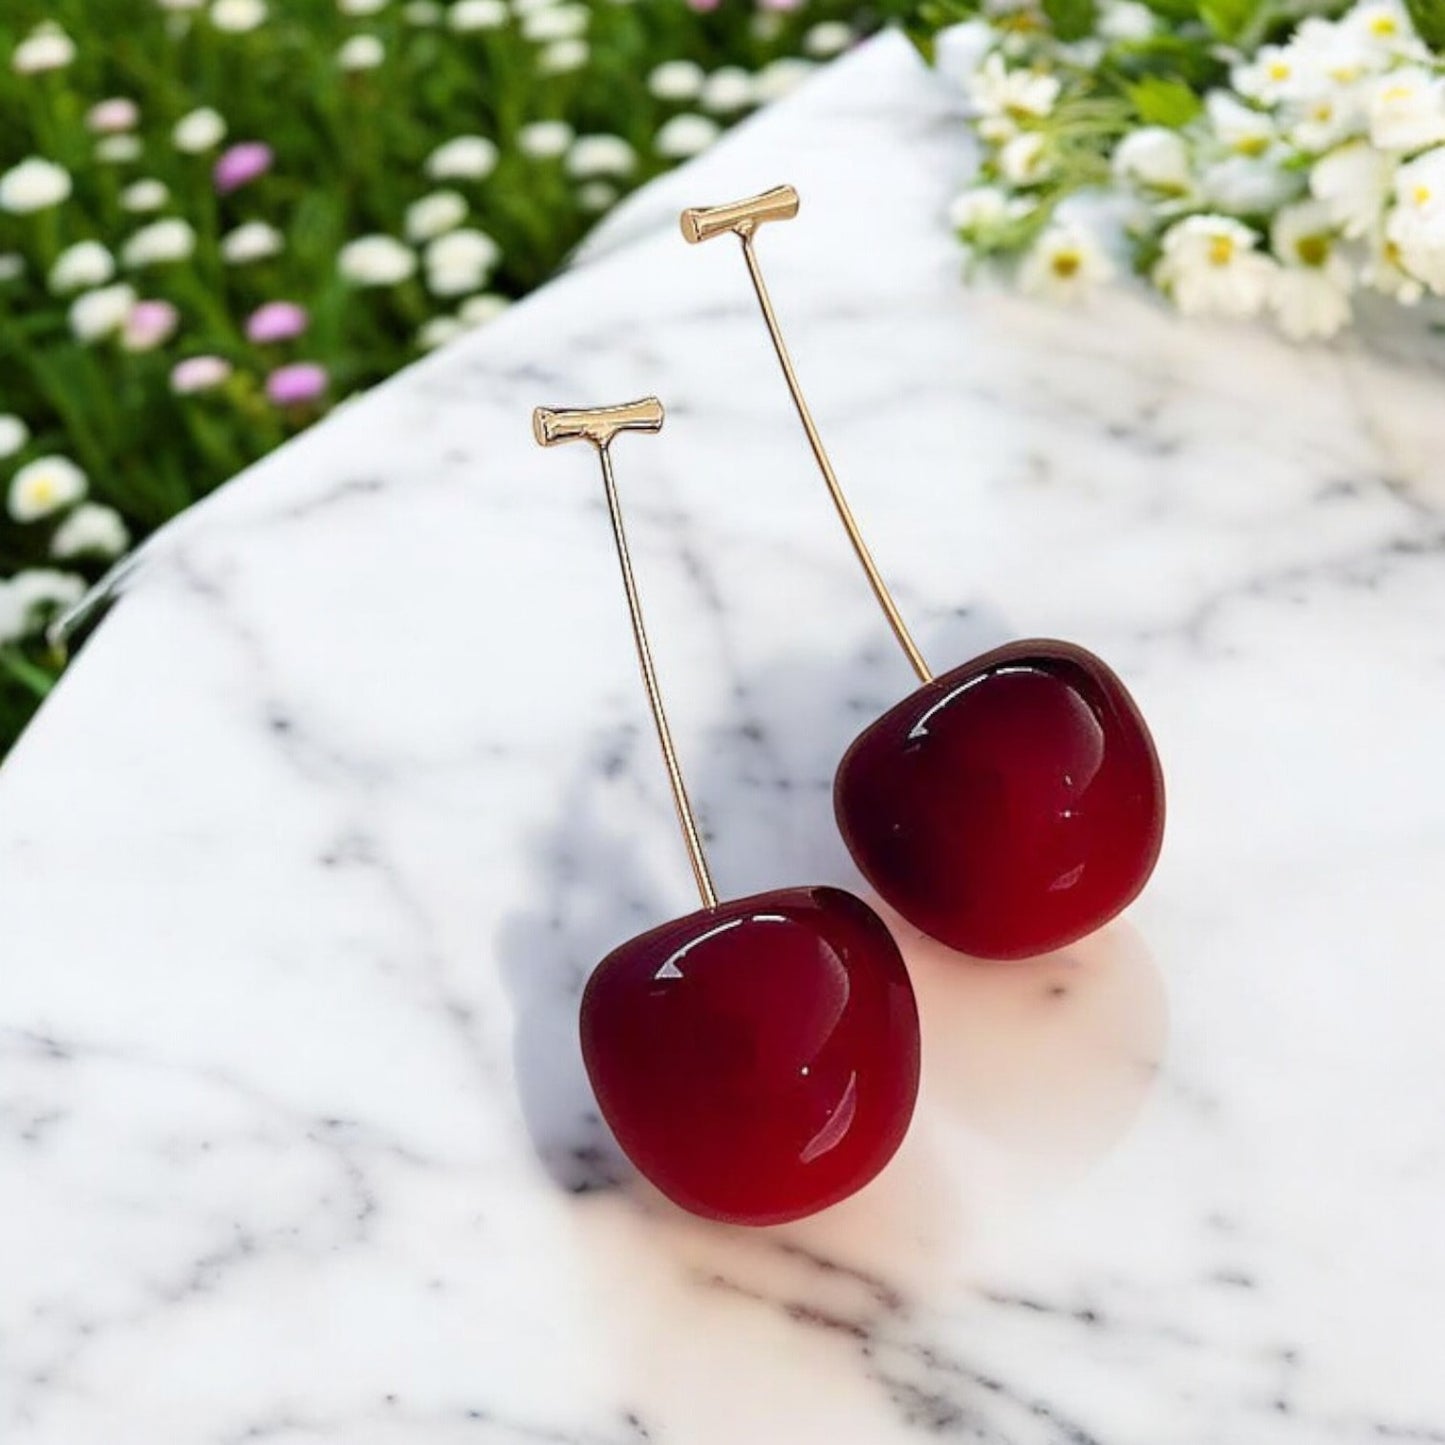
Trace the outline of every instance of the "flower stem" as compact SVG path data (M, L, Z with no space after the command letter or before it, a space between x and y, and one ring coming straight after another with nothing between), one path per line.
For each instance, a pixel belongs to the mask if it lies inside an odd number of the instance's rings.
M52 675L31 661L15 648L0 648L0 668L39 699L44 699L53 688L56 680Z

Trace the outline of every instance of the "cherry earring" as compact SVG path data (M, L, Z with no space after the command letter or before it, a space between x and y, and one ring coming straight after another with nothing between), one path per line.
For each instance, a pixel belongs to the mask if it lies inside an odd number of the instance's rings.
M897 946L879 917L854 895L829 887L790 887L728 902L717 897L666 719L635 582L611 463L610 444L621 431L658 432L665 416L660 401L650 398L629 405L589 410L536 409L533 432L541 446L582 439L596 448L643 681L703 907L620 945L598 964L584 989L579 1022L584 1062L602 1114L632 1163L675 1203L702 1217L749 1225L776 1224L811 1214L856 1192L887 1164L907 1132L917 1094L920 1062L919 1022L913 991Z
M1149 730L1123 683L1097 656L1073 644L1049 640L1014 641L935 678L909 632L852 515L802 392L757 259L754 236L764 222L794 218L800 201L793 187L783 186L744 201L682 212L682 235L693 244L727 233L736 235L789 392L839 517L889 624L922 685L866 729L844 755L835 778L834 805L842 836L862 872L883 899L923 932L969 955L999 959L1028 957L1067 945L1102 926L1138 896L1153 870L1163 838L1164 782Z

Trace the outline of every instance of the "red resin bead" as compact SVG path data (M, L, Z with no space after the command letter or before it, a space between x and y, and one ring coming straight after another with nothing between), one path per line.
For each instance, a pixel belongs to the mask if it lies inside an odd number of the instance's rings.
M919 1023L913 990L897 947L881 919L857 897L837 889L822 887L772 891L684 916L625 943L600 962L586 986L581 1008L581 1042L586 1067L603 1115L628 1157L674 1203L705 1218L750 1225L772 1225L814 1213L858 1191L888 1163L906 1134L916 1098L920 1063Z
M1032 640L1002 646L926 684L871 725L852 745L836 772L835 808L842 835L860 869L881 897L917 928L955 949L984 958L1016 960L1062 947L1098 929L1134 899L1150 876L1161 846L1164 818L1163 778L1153 744L1140 712L1118 677L1093 653L1063 642Z

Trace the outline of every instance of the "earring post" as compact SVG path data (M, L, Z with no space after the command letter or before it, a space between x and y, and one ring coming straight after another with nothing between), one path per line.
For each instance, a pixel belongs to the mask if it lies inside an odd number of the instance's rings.
M798 194L791 186L784 186L747 200L706 208L692 208L682 213L681 224L684 236L692 245L730 231L739 238L746 267L789 393L836 511L876 599L906 657L921 682L930 682L934 676L911 634L890 591L882 577L844 493L807 402L782 332L757 255L755 241L758 228L767 221L790 219L798 213Z
M645 624L611 458L611 445L618 432L636 430L657 433L663 424L664 409L655 397L622 406L591 409L536 408L533 419L534 434L540 446L553 446L569 440L585 440L592 444L599 458L608 512L627 601L636 652L676 811L700 897L706 910L715 909L719 902L708 865L697 820L689 798L666 713Z

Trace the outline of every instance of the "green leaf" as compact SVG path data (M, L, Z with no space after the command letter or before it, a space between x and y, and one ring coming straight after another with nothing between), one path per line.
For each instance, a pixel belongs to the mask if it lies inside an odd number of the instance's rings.
M1105 68L1118 71L1123 78L1119 88L1126 88L1128 82L1152 75L1183 82L1199 95L1227 81L1227 67L1211 52L1213 48L1196 34L1190 39L1177 34L1161 33L1141 40L1116 42L1106 55Z
M1083 39L1093 33L1097 20L1098 8L1095 0L1042 0L1042 7L1056 35L1061 41L1068 42Z
M930 66L936 65L937 56L936 33L932 28L911 19L903 23L903 31L906 37L913 45L925 63Z
M1231 41L1237 39L1263 7L1265 0L1199 0L1199 15L1208 27L1222 40Z
M1200 113L1202 106L1200 99L1192 89L1181 81L1154 76L1149 76L1127 87L1127 93L1141 120L1148 124L1176 128L1182 127Z
M1143 0L1147 7L1157 15L1171 22L1192 21L1196 19L1198 14L1196 0Z
M1445 0L1406 0L1407 10L1420 37L1436 52L1445 50Z

